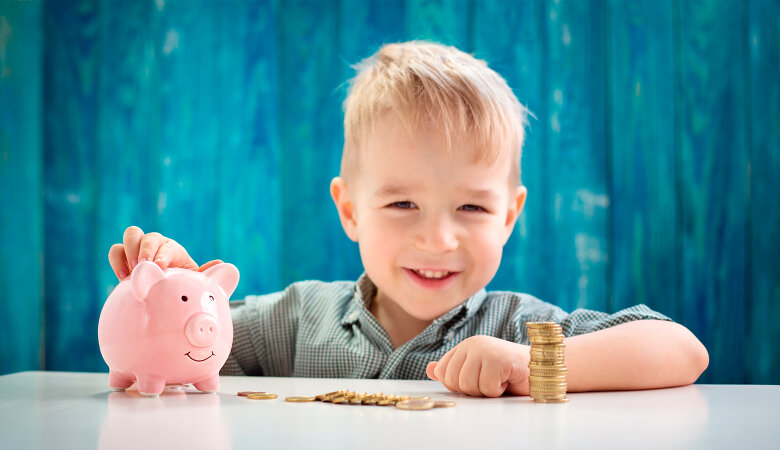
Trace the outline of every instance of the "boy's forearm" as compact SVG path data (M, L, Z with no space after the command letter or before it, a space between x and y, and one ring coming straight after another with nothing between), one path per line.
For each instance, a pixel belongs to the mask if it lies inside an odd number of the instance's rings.
M693 383L708 366L708 355L706 349L690 331L677 323L657 320L640 320L619 325L595 332L566 339L565 361L568 369L568 390L574 392L608 390L624 390L647 389L687 385Z

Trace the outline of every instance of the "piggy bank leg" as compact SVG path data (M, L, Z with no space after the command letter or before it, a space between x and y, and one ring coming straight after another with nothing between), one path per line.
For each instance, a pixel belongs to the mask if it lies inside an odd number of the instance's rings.
M193 386L200 391L208 393L212 393L216 392L219 388L219 378L218 374L215 374L210 377L204 380L194 383L193 382Z
M134 379L120 372L112 371L110 369L108 379L108 385L115 390L122 391L129 387L134 383Z
M140 394L147 396L157 396L162 393L165 388L166 380L161 377L152 376L148 375L138 375L138 389Z

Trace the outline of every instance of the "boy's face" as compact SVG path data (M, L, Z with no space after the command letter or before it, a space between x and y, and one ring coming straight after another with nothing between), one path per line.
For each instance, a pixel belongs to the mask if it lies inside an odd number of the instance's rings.
M390 302L418 320L431 321L458 305L488 284L499 267L502 251L525 201L525 187L510 186L509 181L512 158L506 151L494 165L475 161L475 150L457 145L448 155L445 138L441 133L423 129L414 139L407 136L397 124L387 120L361 149L358 166L347 185L340 177L333 180L331 190L347 235L358 243L365 270L378 289L376 302Z

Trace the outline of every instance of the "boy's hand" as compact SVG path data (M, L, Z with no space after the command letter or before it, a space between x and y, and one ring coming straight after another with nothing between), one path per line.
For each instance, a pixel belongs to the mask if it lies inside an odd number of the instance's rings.
M202 271L222 261L217 260L211 261L199 267L182 246L175 241L155 232L145 234L138 226L131 226L125 230L122 244L115 244L110 248L108 256L110 264L116 275L121 280L127 277L140 261L153 261L162 269L169 267L175 267Z
M463 393L473 396L499 397L505 392L515 395L529 395L529 371L530 347L489 336L474 336L464 340L442 357L440 361L429 363L426 370L429 377L434 380L439 381L450 391Z

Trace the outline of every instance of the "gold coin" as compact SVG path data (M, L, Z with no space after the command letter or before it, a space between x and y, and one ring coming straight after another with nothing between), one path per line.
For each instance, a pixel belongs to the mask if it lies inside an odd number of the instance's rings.
M538 398L534 398L534 402L543 403L565 403L569 401L569 399L565 397L563 398L550 399Z
M537 398L542 398L548 400L555 399L559 399L566 398L566 393L564 392L558 392L556 393L537 393L533 395L532 396L532 397Z
M455 402L453 401L434 401L434 407L437 408L455 407Z
M559 394L567 392L567 387L565 386L546 387L542 386L537 386L535 387L531 387L529 390L531 394L541 394L550 395L554 393Z
M566 387L567 385L566 381L554 380L549 381L545 380L530 380L529 385L531 389L536 388L548 388L562 387L560 386Z
M285 401L290 402L312 402L316 400L315 397L307 396L290 396L292 397L287 397L286 396Z
M259 393L248 394L247 397L248 399L257 400L264 400L275 399L279 396L275 395L277 394Z
M432 400L413 399L398 402L394 405L399 409L410 410L427 410L431 409L436 405Z
M529 338L532 347L545 346L540 348L553 348L557 346L565 345L564 338L565 340L565 336L561 334L562 335L530 335Z
M340 397L333 398L331 401L331 403L335 404L339 404L348 402L349 400L350 399L344 396L338 396Z
M428 396L422 396L418 397L410 398L413 400L428 400L432 399Z
M565 356L565 346L561 345L561 346L552 347L546 348L548 347L534 347L530 349L530 356L557 357L561 357Z
M526 325L529 328L536 328L534 329L543 328L551 328L560 327L559 323L553 322L548 321L546 322L527 322Z
M260 391L242 391L237 393L238 396L246 397L250 394L263 394L266 392Z
M531 360L528 365L529 368L548 369L552 369L565 368L567 367L565 363L561 361L562 362L542 362Z
M533 383L534 382L564 382L568 379L566 374L556 375L544 374L546 375L533 375L533 374L529 376L529 381Z
M380 400L376 402L377 407L378 406L391 406L395 404L397 402L394 400Z
M352 405L358 405L362 404L362 399L360 398L353 398L349 400L349 404Z
M567 375L569 371L565 368L555 369L544 369L534 368L530 370L530 374L536 376L556 376Z
M347 392L344 390L340 390L338 391L334 391L323 395L328 396L332 396L337 394L341 394Z
M540 385L539 383L535 384L532 384L529 389L532 392L565 392L568 387L565 383L559 384L548 384Z
M563 336L563 333L561 329L546 329L542 330L528 329L528 336L532 338L537 337L548 337Z

